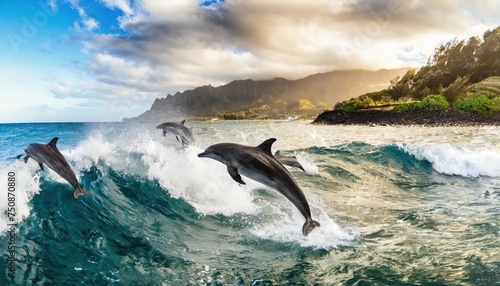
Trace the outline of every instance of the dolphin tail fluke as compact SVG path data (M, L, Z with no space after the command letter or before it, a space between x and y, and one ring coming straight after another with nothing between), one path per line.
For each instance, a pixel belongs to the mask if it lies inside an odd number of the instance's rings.
M77 198L79 197L77 196L84 195L91 195L91 193L79 187L77 187L74 192L74 197Z
M18 160L22 158L22 157L26 155L23 154L19 154L21 155L17 155L16 157Z
M308 218L304 224L303 227L302 231L304 235L305 236L306 236L315 228L320 226L320 224L316 221L315 221L310 218Z

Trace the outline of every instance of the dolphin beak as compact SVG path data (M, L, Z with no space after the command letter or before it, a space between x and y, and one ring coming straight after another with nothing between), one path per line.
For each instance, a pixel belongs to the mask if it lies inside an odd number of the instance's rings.
M206 152L203 152L197 155L197 156L201 158L204 157L208 157L210 153L205 151Z

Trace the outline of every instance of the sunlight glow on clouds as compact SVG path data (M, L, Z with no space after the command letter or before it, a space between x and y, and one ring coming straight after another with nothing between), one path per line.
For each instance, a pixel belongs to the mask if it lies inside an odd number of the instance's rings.
M50 82L40 83L39 88L31 91L57 107L58 101L75 99L72 109L76 117L67 120L87 120L89 109L98 113L95 120L135 116L148 109L155 98L207 84L218 86L236 79L267 79L277 77L295 79L315 73L341 69L371 69L422 66L437 46L454 38L464 39L500 25L500 5L498 1L446 0L437 1L409 0L315 0L307 1L229 0L225 1L173 0L166 1L148 0L137 1L123 0L43 0L55 13L35 35L20 44L18 54L10 50L0 55L20 66L35 64L41 73L62 74ZM13 0L6 0L2 5L16 7L17 14L0 15L0 33L22 35L22 28L40 8L34 4L31 10ZM9 85L9 94L28 93L26 88L16 90L16 86ZM22 120L22 117L1 117L0 121ZM18 74L27 80L39 75ZM117 112L100 106L112 105ZM27 105L18 101L18 108L22 109ZM44 120L64 120L54 116ZM40 102L30 104L34 109ZM9 69L3 66L4 74Z

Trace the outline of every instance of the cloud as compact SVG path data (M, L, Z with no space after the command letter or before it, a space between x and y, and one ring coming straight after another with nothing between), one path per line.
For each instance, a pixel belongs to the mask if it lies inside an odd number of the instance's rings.
M48 42L43 42L38 49L41 53L48 54L52 54L54 52L55 48L52 43Z
M47 3L47 4L51 9L52 11L56 11L57 7L56 4L56 0L48 0Z
M126 0L101 0L102 3L107 7L111 9L117 8L127 15L129 15L133 13L133 11L131 7L130 6L130 1Z
M419 0L345 0L341 1L325 0L303 1L299 0L279 1L258 0L250 1L237 0L215 1L181 0L162 1L150 0L137 1L117 0L100 0L107 8L120 10L124 13L116 19L121 29L119 33L100 33L93 31L99 26L99 22L89 17L79 5L78 0L69 0L78 12L86 30L74 29L74 39L82 44L82 49L87 56L87 60L78 64L78 71L87 75L86 79L80 83L57 83L62 86L51 90L59 96L90 96L102 98L132 98L139 101L150 102L155 97L205 84L220 85L240 78L264 79L279 77L294 79L315 73L339 69L367 68L372 69L423 65L436 46L455 37L464 38L481 33L500 24L494 11L498 11L499 5L497 1L484 1L478 4L471 0L445 0L432 2Z
M85 11L80 5L79 2L81 1L77 0L68 0L68 1L74 9L76 9L81 19L81 22L85 28L86 29L90 31L99 28L99 22L93 18L89 16L88 15ZM51 4L53 3L49 3L49 5Z

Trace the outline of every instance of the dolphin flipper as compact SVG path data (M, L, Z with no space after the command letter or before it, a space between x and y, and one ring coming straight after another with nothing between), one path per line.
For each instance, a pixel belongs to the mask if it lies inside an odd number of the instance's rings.
M237 182L241 184L246 184L242 179L240 174L238 173L238 169L232 166L228 165L227 164L227 169L232 178Z
M181 136L179 137L181 137L181 141L183 145L184 146L185 146L189 145L189 141L185 138L187 137Z
M310 218L308 218L304 224L302 230L304 236L306 236L315 228L320 226L320 225L317 221L313 220Z
M39 163L39 165L42 171L44 171L43 164L41 163Z
M24 158L24 162L27 163L27 162L30 157L30 155L26 155Z
M164 128L163 131L163 136L166 137L167 132Z

